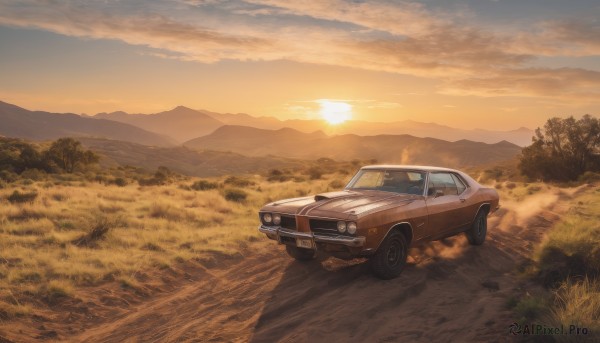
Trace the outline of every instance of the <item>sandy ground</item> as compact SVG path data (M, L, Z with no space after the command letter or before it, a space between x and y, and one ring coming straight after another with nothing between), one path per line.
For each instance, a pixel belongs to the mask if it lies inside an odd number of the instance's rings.
M576 193L553 190L527 198L523 203L507 204L489 219L488 239L483 246L471 247L462 235L412 249L408 267L398 279L387 281L378 280L371 275L364 261L345 261L322 257L309 263L300 263L288 258L283 247L271 242L257 243L240 258L226 258L216 255L214 260L190 264L183 270L143 276L148 279L144 290L123 291L119 287L91 289L88 297L74 303L58 305L70 310L62 315L34 316L33 323L0 324L0 335L14 341L27 341L36 339L98 342L321 342L512 342L508 329L514 318L506 306L507 299L524 292L530 285L516 275L516 268L528 259L536 242L540 241L546 231L568 207L569 199Z

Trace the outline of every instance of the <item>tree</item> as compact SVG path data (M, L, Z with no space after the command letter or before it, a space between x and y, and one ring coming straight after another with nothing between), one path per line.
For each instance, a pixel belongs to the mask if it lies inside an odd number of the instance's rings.
M78 165L87 165L99 162L99 156L89 150L84 150L80 142L72 138L61 138L52 143L52 144L46 152L46 156L60 168L68 173L72 173Z
M577 120L571 117L565 119L559 118L552 118L547 121L543 129L537 129L531 145L523 149L519 167L524 175L535 179L565 181L574 180L587 171L600 171L600 120L589 115L584 115L581 119Z

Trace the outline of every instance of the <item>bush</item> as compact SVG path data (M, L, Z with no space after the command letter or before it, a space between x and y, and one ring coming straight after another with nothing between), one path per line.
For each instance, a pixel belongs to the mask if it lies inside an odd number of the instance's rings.
M37 192L22 193L16 190L11 194L11 195L7 197L7 200L12 203L27 203L27 202L31 203L37 198L38 194Z
M579 177L579 181L583 183L592 183L600 181L600 173L596 173L588 171Z
M329 183L329 187L336 189L343 188L345 185L342 181L338 180L334 180Z
M514 311L521 316L520 321L529 321L534 319L539 318L548 311L548 303L546 299L542 297L534 296L529 296L520 300L515 306Z
M107 234L111 228L111 223L106 219L102 218L98 218L91 228L89 232L84 235L77 238L71 241L71 243L77 246L90 247L95 247L97 241L101 240Z
M30 168L32 169L27 169L21 173L21 177L24 178L33 180L38 181L45 180L46 176L47 175L45 171L34 168Z
M141 178L138 180L138 184L141 186L150 186L163 185L165 184L167 180L165 178L159 177L153 177L151 178Z
M255 182L252 181L244 178L240 178L235 176L231 176L226 179L225 178L224 184L225 184L237 187L243 187L254 186Z
M311 167L307 172L308 175L311 180L316 180L321 178L323 173L323 172L320 168L316 167Z
M6 170L0 170L0 179L1 179L9 183L13 182L19 179L19 175L13 172Z
M291 175L283 174L279 175L270 175L267 179L267 181L274 182L284 182L289 180L293 177Z
M240 189L230 188L224 190L224 196L226 200L234 202L244 202L247 198L248 194L244 191Z
M192 190L202 191L214 189L218 188L218 183L205 180L198 180L191 185Z
M114 184L120 187L123 187L127 185L128 184L127 180L121 177L117 177L111 182Z

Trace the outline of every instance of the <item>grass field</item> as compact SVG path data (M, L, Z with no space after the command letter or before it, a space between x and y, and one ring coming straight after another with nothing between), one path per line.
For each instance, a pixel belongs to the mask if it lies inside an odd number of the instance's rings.
M27 179L4 184L0 192L0 320L12 320L36 313L39 308L47 308L69 299L77 299L89 289L109 284L131 289L140 288L148 271L156 271L155 275L191 260L207 265L224 256L242 257L259 242L267 240L255 229L258 223L257 212L262 205L273 200L300 196L341 189L351 176L344 168L328 174L307 170L300 172L274 172L268 175L256 175L202 179L176 177L167 185L141 186L124 174L119 176L125 182L117 182L110 177L103 177L101 183L66 175L34 181ZM600 192L585 192L576 197L569 212L548 234L533 256L536 266L530 276L543 282L551 280L549 296L517 299L513 305L517 313L533 313L552 323L568 325L574 323L596 329L600 316L600 288L597 277L600 270ZM558 188L547 184L487 180L500 193L503 205L526 217L529 206L552 200L548 196Z
M302 196L343 187L350 175L334 173L310 181L267 181L266 177L257 175L240 178L225 178L205 179L199 184L207 184L217 188L198 191L192 188L197 179L160 186L141 186L134 184L120 186L86 182L19 182L10 184L0 191L0 318L8 319L28 314L38 304L50 304L66 297L77 297L78 290L116 280L124 286L136 287L141 271L166 268L192 259L209 261L213 254L233 255L244 251L250 242L266 239L256 230L258 222L257 211L263 204L277 199ZM23 203L14 202L14 191L18 191ZM36 194L34 199L27 199L27 194Z

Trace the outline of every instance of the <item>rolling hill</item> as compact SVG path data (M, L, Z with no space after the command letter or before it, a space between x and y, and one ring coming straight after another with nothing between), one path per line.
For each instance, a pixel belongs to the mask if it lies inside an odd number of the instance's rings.
M519 146L505 141L493 144L489 144L464 140L453 142L430 138L421 138L408 135L385 135L367 136L349 135L327 136L319 131L308 134L292 129L268 130L237 126L223 126L211 134L188 141L183 145L196 149L227 151L253 156L264 156L271 155L305 159L312 159L326 157L338 160L366 159L374 159L382 163L441 165L451 167L466 167L507 160L515 157L522 150Z
M167 136L180 143L184 142L193 138L208 134L225 124L211 116L204 111L196 111L183 106L179 106L171 110L153 114L130 114L121 111L109 113L99 113L92 118L106 119L129 124L134 125L145 130Z
M106 166L128 165L142 168L152 171L161 166L165 166L174 171L186 175L204 177L224 175L234 175L264 172L274 168L288 168L299 167L303 165L302 161L272 156L264 157L249 157L230 152L210 151L198 151L184 147L151 147L129 142L90 138L81 138L80 140L84 146L100 154L102 164Z
M47 140L70 136L75 137L100 137L118 140L125 140L145 145L160 146L167 146L172 145L173 141L166 137L146 131L135 126L104 119L100 120L82 117L76 114L63 114L38 111L30 111L20 107L0 101L0 135L8 137L21 138L35 140Z

